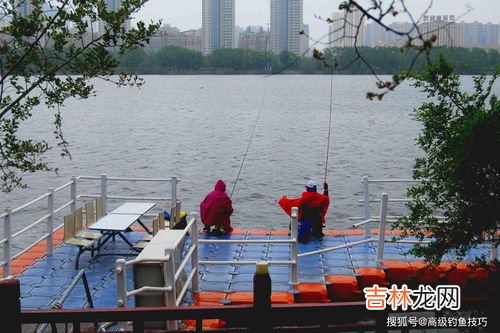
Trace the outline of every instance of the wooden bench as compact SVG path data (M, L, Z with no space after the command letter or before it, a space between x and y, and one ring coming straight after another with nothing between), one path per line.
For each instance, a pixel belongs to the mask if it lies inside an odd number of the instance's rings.
M64 243L66 244L73 245L78 247L78 252L76 256L75 269L78 269L79 265L79 259L82 253L86 251L91 251L92 258L96 249L97 239L91 239L79 238L76 236L75 219L75 212L69 214L64 217Z
M165 229L165 222L163 213L158 213L158 215L153 219L152 224L152 235L146 234L148 235L143 236L139 241L134 244L134 248L140 250L145 248L145 247L159 231Z
M81 208L76 209L75 212L75 233L76 237L81 238L83 238L91 240L95 240L99 241L103 236L103 234L99 232L97 232L86 230L83 229L83 208L79 207Z

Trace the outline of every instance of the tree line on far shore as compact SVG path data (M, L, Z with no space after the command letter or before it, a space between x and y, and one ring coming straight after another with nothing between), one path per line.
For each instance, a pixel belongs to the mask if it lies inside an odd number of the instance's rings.
M332 72L338 74L372 74L372 70L379 74L392 74L403 71L411 64L415 57L415 50L402 50L396 47L380 47L374 48L368 47L356 48L335 48L324 50L325 60L330 67L326 66L323 62L311 57L297 56L291 52L285 51L278 55L268 51L259 51L248 49L217 49L209 55L204 55L200 52L176 46L167 46L157 50L139 48L120 56L121 70L138 74L258 74L262 73L275 74L287 73L302 74L328 74ZM454 66L457 73L464 75L480 74L493 70L500 62L500 53L494 49L487 50L478 48L449 48L437 47L432 49L429 56L436 60L441 53ZM424 57L419 57L414 64L414 70L420 71L424 66ZM359 53L366 62L357 59ZM370 63L370 69L365 63Z

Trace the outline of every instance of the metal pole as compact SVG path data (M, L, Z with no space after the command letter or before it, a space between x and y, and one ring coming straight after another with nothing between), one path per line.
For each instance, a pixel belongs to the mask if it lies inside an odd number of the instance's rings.
M47 230L48 235L47 242L46 253L48 254L52 254L53 245L54 215L54 188L49 188L48 190L49 194L47 198L48 202L47 203L48 209Z
M71 212L74 212L76 209L76 195L77 187L76 189L77 182L77 178L74 176L72 176L71 179L70 195L71 205Z
M175 206L177 202L177 177L173 176L171 180L171 203L172 201L171 207L175 207Z
M191 215L194 219L194 222L191 228L192 246L196 246L195 250L192 255L191 259L192 263L192 269L196 269L196 273L193 277L192 282L192 288L194 293L200 292L199 287L199 247L198 236L197 217L197 213L192 211Z
M497 246L495 244L491 244L491 261L495 261L497 258Z
M176 276L175 257L175 248L171 248L169 249L165 249L165 257L169 256L169 259L164 265L166 271L165 274L165 287L171 287L171 290L167 292L167 298L166 305L172 307L176 307L176 298L177 296L175 274ZM177 322L174 320L168 320L167 323L167 330L177 330Z
M3 268L3 277L6 277L10 275L11 252L12 248L11 239L12 241L11 228L11 221L12 211L10 207L4 209L5 216L4 219L4 236L6 240L3 247L4 259L3 258L4 263Z
M127 307L127 300L126 277L126 260L122 258L116 260L115 268L116 274L117 296L117 307ZM125 330L126 326L126 322L120 322L119 325L120 330Z
M126 284L126 260L122 258L118 259L117 259L115 264L116 270L115 270L117 277L116 276L117 282L117 307L126 307L127 305L127 298L126 293L127 295Z
M101 177L101 194L103 201L103 212L105 216L107 212L107 178L106 174L102 174Z
M364 176L363 179L363 187L364 207L364 219L366 220L370 219L370 211L369 190L369 180L368 176ZM365 223L365 237L369 237L370 235L370 228L369 223Z
M386 223L387 215L388 193L383 193L381 199L380 214L379 237L377 253L377 262L379 262L383 261L383 257L385 240L385 238Z
M295 286L298 282L298 208L293 206L291 213L291 240L294 240L291 244L291 260L295 262L291 266L291 284Z

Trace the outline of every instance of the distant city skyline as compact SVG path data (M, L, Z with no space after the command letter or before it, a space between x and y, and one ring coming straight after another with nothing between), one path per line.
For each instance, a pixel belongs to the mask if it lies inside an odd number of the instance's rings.
M135 14L133 22L140 20L157 20L162 19L163 23L177 27L181 30L200 29L202 24L202 0L185 0L181 1L167 0L150 0L139 12ZM496 0L436 0L428 15L455 15L458 22L464 21L469 22L477 21L485 23L500 23L500 1ZM316 40L323 38L322 42L327 42L328 26L324 19L331 16L333 12L338 11L339 0L304 0L303 23L309 25L310 36ZM270 0L235 0L235 25L244 28L248 26L262 26L267 29L270 23ZM412 13L416 18L423 12L430 2L424 0L409 0L405 2ZM408 21L408 17L399 15L392 21ZM468 7L473 9L464 16L460 16L466 12ZM320 16L323 20L317 17Z

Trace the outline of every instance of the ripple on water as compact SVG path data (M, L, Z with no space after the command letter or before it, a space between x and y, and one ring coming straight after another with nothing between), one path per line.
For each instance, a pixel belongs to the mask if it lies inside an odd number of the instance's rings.
M200 202L213 187L218 177L226 181L228 192L232 189L248 146L245 162L232 198L235 211L232 224L236 227L251 228L287 228L289 219L276 203L282 195L299 196L306 181L313 178L320 185L324 177L329 113L330 77L320 75L246 76L145 76L146 84L140 89L140 104L136 88L116 89L108 83L96 81L97 97L82 101L69 101L63 110L65 138L69 142L72 159L60 159L56 148L46 158L59 170L59 174L41 173L22 177L30 188L0 195L0 201L4 207L16 207L53 187L65 184L72 175L100 175L138 177L180 177L182 186L177 191L183 202L183 211L197 211ZM332 203L327 215L328 225L338 228L350 227L349 216L363 216L363 207L356 202L362 195L361 179L365 175L376 178L410 178L414 160L419 151L414 144L420 125L410 118L411 110L425 99L409 86L402 86L379 102L369 101L364 96L375 84L372 76L334 76L335 85L328 172ZM45 113L35 113L26 126L27 130L50 137L52 118ZM146 195L157 192L169 197L170 184L162 184L153 189L150 182L143 185L123 186L122 190L128 193L137 192ZM15 221L17 229L33 220L24 217ZM261 111L252 143L248 144L258 112ZM89 182L89 189L99 192L99 181ZM373 195L377 197L382 189L369 185ZM406 193L404 188L398 188L394 195ZM91 124L82 131L82 125L90 120ZM257 209L260 218L254 217ZM79 188L87 189L83 183Z

